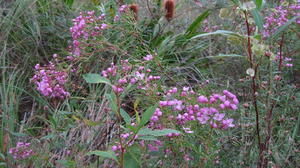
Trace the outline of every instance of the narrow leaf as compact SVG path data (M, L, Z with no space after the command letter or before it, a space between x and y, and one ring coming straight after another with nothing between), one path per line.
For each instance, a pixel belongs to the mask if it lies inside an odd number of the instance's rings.
M251 11L251 12L253 16L255 23L258 28L258 30L260 33L263 29L263 20L258 10L256 9L252 10Z
M195 33L198 28L201 24L203 20L204 20L209 16L210 12L211 11L207 10L204 12L196 18L194 22L189 26L186 32L186 34L191 34Z
M243 37L237 33L231 31L223 30L218 30L214 32L212 32L199 34L193 37L192 39L204 37L212 35L225 35L225 36L229 35L239 37Z

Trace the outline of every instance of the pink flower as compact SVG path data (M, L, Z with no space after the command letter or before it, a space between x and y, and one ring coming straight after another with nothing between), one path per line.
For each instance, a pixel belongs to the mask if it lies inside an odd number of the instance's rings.
M101 28L102 30L107 28L109 26L107 24L103 23L102 25L101 23Z
M198 97L197 101L200 103L207 103L208 101L207 97L206 97L202 95Z
M224 118L225 114L223 113L216 113L213 118L214 120L219 121L220 121Z
M149 54L150 55L146 55L146 57L142 58L146 61L149 61L153 59L153 56Z
M222 120L222 128L225 129L226 129L230 127L234 127L236 126L232 123L233 121L233 119L224 119L226 120Z

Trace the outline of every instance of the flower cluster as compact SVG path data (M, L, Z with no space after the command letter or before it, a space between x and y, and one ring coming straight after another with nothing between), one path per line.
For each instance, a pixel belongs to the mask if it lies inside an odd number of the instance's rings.
M121 60L121 64L119 67L112 63L110 67L109 67L105 70L102 71L102 76L115 81L113 84L112 88L115 93L118 94L122 93L128 84L134 85L136 84L138 89L146 90L155 87L155 83L153 81L159 80L161 76L154 76L150 74L151 70L152 69L146 68L144 67L146 66L140 66L135 68L130 64L128 60ZM147 61L153 59L152 55L147 55L147 56L143 58ZM114 79L118 73L122 76L118 76L118 79Z
M154 125L154 123L158 123L160 118L163 114L162 109L174 111L168 118L172 121L174 117L174 113L177 114L176 118L177 124L184 126L186 124L192 121L197 121L201 124L209 124L213 128L227 129L227 128L236 126L233 123L233 119L225 117L224 111L229 110L237 110L239 102L236 96L232 93L226 90L223 91L223 94L212 94L209 98L203 95L199 95L195 98L196 94L191 89L190 91L188 87L184 87L179 95L181 95L181 100L175 99L178 88L173 88L167 91L166 96L168 100L160 101L159 104L160 108L157 108L153 116L152 116L150 125ZM183 127L183 130L187 133L192 133L193 131L187 127ZM196 98L197 104L193 104L188 101ZM186 97L182 97L183 94Z
M30 149L30 145L31 145L30 143L20 142L18 142L16 147L12 148L9 149L9 153L13 156L14 159L19 160L28 158L33 155L34 155L34 153L32 149Z
M35 69L36 70L35 74L31 80L36 86L37 90L44 96L51 98L56 98L63 99L70 96L70 92L66 91L66 86L65 86L68 80L68 73L64 71L61 71L57 70L56 64L49 62L49 64L48 64L43 67L38 64L36 64Z
M264 30L263 35L264 38L268 37L274 33L276 30L277 32L278 27L284 25L288 20L294 16L299 16L300 14L300 5L298 2L298 4L287 6L279 6L274 9L270 14L270 15L265 18ZM297 19L296 21L299 25L300 23L300 19Z
M181 90L175 87L171 87L164 94L167 99L159 102L159 107L155 109L153 114L148 125L148 129L159 130L164 128L168 125L168 121L171 122L175 121L178 125L182 126L182 131L187 134L191 134L195 132L187 125L194 121L200 124L209 124L211 128L227 129L235 126L232 118L226 118L225 110L237 110L239 102L236 96L232 93L227 90L223 90L223 94L213 94L209 97L202 95L197 95L193 90L188 87L183 87ZM154 151L158 151L161 146L163 142L159 141L160 142L149 143L147 146L149 150ZM165 136L172 139L182 135L179 133L170 133ZM139 144L144 147L144 140ZM163 120L163 117L167 117L168 120ZM198 104L192 104L195 100Z
M108 27L108 25L102 21L105 19L105 14L101 14L100 16L96 16L94 11L90 11L83 13L81 12L78 17L76 17L73 21L73 25L70 29L73 41L73 54L77 56L81 56L81 52L80 52L83 47L84 46L80 45L83 41L83 40L87 40L90 38L98 35L102 33L100 32Z

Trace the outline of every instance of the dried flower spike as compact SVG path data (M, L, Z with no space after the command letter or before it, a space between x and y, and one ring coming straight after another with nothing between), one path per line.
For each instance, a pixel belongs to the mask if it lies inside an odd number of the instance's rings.
M174 16L175 4L174 0L164 0L164 8L166 12L166 15L165 16L168 21L170 21Z
M131 4L129 7L129 9L133 12L135 20L138 20L138 12L139 8L138 4Z

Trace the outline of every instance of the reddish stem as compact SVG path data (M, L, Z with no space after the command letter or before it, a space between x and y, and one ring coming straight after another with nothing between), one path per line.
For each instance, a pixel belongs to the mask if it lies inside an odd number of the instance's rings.
M255 73L253 77L252 78L252 100L255 109L256 117L256 130L258 142L259 156L258 163L257 167L260 168L263 160L263 150L261 144L260 130L259 113L257 102L257 91L256 78L256 74L258 66L258 65L253 69L255 69ZM247 12L246 11L244 12L245 16L245 23L246 21L248 40L247 45L248 55L250 63L250 67L253 68L254 64L252 56L251 41L251 37L250 39L251 33L250 25L249 25Z

